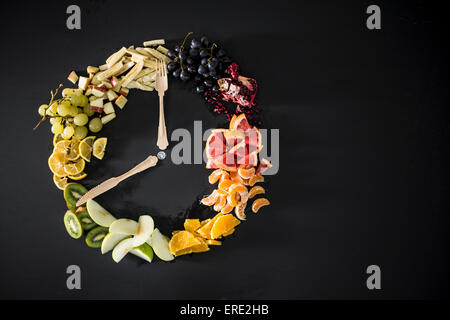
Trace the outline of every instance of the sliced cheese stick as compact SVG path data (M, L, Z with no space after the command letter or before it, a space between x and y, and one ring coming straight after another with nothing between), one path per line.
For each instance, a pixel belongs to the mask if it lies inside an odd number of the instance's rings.
M110 68L108 70L104 71L98 75L98 79L101 81L105 80L113 76L116 76L123 66L123 62L119 61Z
M161 46L159 46L155 49L165 55L167 55L168 51L168 49L160 45Z
M131 60L137 62L136 60L138 59L142 59L143 60L148 58L150 56L141 54L135 50L131 49L133 50L127 50L127 53L131 55Z
M121 69L117 72L116 76L118 76L122 74L128 70L135 65L135 62L130 61L130 62L125 63Z
M124 47L121 48L121 49L110 56L106 61L108 68L110 68L115 64L127 53L127 49Z
M122 80L122 86L124 86L126 87L129 82L133 80L136 76L142 69L144 65L144 60L140 60L126 75Z
M143 77L155 71L153 70L155 69L149 68L143 68L135 78L136 79L138 79Z
M151 57L150 53L145 50L145 48L139 47L138 47L134 50L141 54L147 57Z
M157 64L156 60L151 60L147 59L145 60L144 61L144 66L148 68L152 68L152 69L156 70L157 66Z
M163 39L155 39L157 40L146 41L142 44L146 47L159 45L163 45L165 44L165 40Z
M160 60L162 60L166 62L166 63L170 63L171 61L171 59L165 55L158 51L152 48L145 48L145 50L149 52L151 55Z
M131 82L127 84L127 88L132 89L139 89L145 91L153 91L154 89L154 87L143 84L137 81L131 81Z

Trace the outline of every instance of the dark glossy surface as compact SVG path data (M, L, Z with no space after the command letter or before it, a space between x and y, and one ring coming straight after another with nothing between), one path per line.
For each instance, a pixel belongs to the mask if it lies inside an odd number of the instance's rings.
M68 31L65 26L67 1L51 4L18 2L5 12L1 22L3 44L1 52L2 114L0 118L2 197L0 204L0 298L125 298L154 299L207 298L211 299L270 298L278 299L357 298L428 298L449 296L448 258L449 196L448 45L440 34L445 26L445 16L439 16L440 8L425 7L418 1L407 2L377 1L382 9L382 31L368 31L365 25L367 2L275 2L207 2L189 6L153 1L79 1L82 11L82 31ZM182 257L171 263L156 262L149 265L129 256L119 263L67 235L63 223L65 204L61 192L55 188L46 162L51 150L51 134L47 123L35 133L31 129L38 120L37 107L48 100L48 91L58 85L72 69L82 70L89 65L99 65L117 48L163 37L175 44L189 31L219 41L233 59L241 64L243 75L257 78L259 86L258 100L264 112L263 125L268 128L281 128L281 161L279 175L267 178L267 192L272 205L251 216L222 247L214 248L208 253ZM99 198L99 202L119 217L135 218L144 213L152 213L159 228L167 234L187 215L194 217L209 214L196 205L197 198L211 190L204 165L172 165L169 156L155 168L137 176ZM124 172L151 153L156 154L157 116L157 94L132 90L126 108L101 132L110 138L105 160L89 166L86 186L91 187L107 178ZM203 120L203 128L222 126L225 119L213 117L191 86L171 80L165 102L168 132L183 127L193 132L194 120ZM366 267L372 264L381 265L383 290L374 292L365 289ZM72 264L80 265L82 272L82 291L66 290L66 267Z

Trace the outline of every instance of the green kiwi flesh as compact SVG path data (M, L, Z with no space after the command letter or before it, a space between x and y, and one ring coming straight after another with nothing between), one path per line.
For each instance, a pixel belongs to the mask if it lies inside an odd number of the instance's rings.
M65 187L64 192L64 197L66 201L67 205L67 206L72 212L76 212L77 207L76 206L76 202L88 191L85 187L80 184L76 183L70 183Z
M64 216L64 224L66 228L67 231L71 237L77 239L81 237L83 233L83 229L80 221L76 214L68 210Z
M86 243L89 247L96 248L100 248L105 237L109 232L109 228L98 226L89 231L87 235L86 236Z

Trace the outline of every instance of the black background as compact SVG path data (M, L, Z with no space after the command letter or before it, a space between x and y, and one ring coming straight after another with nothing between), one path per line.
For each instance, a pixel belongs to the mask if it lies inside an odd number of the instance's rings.
M3 8L1 23L2 115L0 119L2 198L0 205L0 297L36 299L130 299L341 299L441 298L449 296L448 253L449 191L448 53L447 30L443 7L426 5L424 1L278 1L274 2L218 1L213 2L135 1L76 1L82 10L82 30L72 32L66 28L66 8L71 2L16 2ZM56 87L72 69L83 70L88 65L99 65L117 48L164 36L173 46L189 31L219 41L242 67L243 74L257 78L259 86L258 102L264 111L263 127L280 129L281 144L280 169L277 175L268 177L266 184L271 205L239 226L236 235L208 253L178 258L174 263L155 262L149 265L129 256L116 266L109 254L104 255L67 235L62 222L65 206L61 192L54 187L47 163L51 150L51 134L47 123L34 133L31 129L39 119L37 107L48 100L49 90ZM99 202L119 217L135 218L144 213L152 213L158 225L167 235L187 213L192 217L206 214L195 210L198 197L211 191L204 165L173 165L167 158L158 167L136 176L99 198ZM157 111L157 94L133 90L126 108L101 132L109 138L106 159L87 168L89 176L83 183L89 187L126 170L152 153L156 153ZM199 96L191 93L191 87L172 81L166 100L167 129L186 128L193 132L193 120L202 120L204 129L224 125L224 119L213 117ZM369 291L366 287L366 267L372 264L380 265L382 273L382 290ZM373 31L366 29L366 7L378 3L382 12L382 29ZM66 289L66 267L72 264L80 265L82 273L82 290Z

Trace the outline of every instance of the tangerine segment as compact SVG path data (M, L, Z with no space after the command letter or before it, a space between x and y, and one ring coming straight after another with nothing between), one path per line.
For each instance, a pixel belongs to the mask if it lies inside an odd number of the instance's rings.
M221 195L216 202L213 208L215 211L219 212L227 203L227 196L225 195Z
M186 219L184 223L184 226L185 230L192 232L194 232L200 227L200 223L199 219Z
M201 200L201 203L207 206L210 206L215 204L217 200L220 195L217 190L214 190L210 195L206 197Z
M231 172L230 174L230 178L233 182L238 183L243 183L244 180L241 178L237 172Z
M235 229L234 228L232 229L231 230L227 232L222 235L224 237L228 236L234 233Z
M240 221L237 219L231 214L227 214L219 217L218 218L214 223L213 227L211 229L210 235L211 239L216 239L223 235L225 233L226 233L235 227L240 224Z
M270 205L270 201L268 199L264 198L259 198L254 201L252 205L252 211L255 213L257 213L260 208L264 206Z
M240 167L238 171L239 176L243 179L249 179L254 176L255 172L255 168L253 167Z
M245 220L246 218L246 216L244 212L246 207L247 202L240 202L235 208L235 213L236 217L237 217L241 220Z
M224 172L222 169L216 169L209 175L208 180L210 184L215 184L222 176Z
M210 245L214 245L219 246L222 244L221 241L215 240L206 240L206 244Z
M242 184L233 184L229 189L229 204L233 206L237 206L240 199L241 201L241 198L243 202L247 201L248 197L248 191L246 187ZM239 195L239 198L236 196Z
M260 175L254 175L253 177L249 179L249 185L253 187L256 183L260 182L264 182L264 177Z
M225 214L230 213L233 209L234 207L228 203L228 200L226 204L221 210L221 213Z
M228 189L234 182L230 180L224 180L220 182L218 186L219 190L229 191L228 190Z
M249 192L249 199L250 199L259 194L263 194L265 193L265 189L263 187L259 186L254 186Z
M191 232L187 231L181 231L172 236L172 238L169 242L169 249L173 255L177 252L184 249L193 247L202 243L197 239L195 237Z
M228 172L224 171L221 176L219 182L221 182L226 180L230 180L230 176Z
M223 215L222 211L221 213L220 211L216 216L209 220L207 223L197 230L197 233L201 235L203 237L207 239L211 239L210 237L210 233L213 226L216 221L219 217Z

